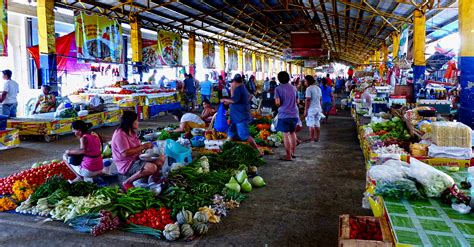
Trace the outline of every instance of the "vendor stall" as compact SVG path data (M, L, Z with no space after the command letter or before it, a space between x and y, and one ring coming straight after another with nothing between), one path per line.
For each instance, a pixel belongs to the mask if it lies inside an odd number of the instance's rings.
M0 150L4 150L18 147L20 144L20 139L19 130L17 129L8 128L4 130L0 130Z
M114 111L101 112L70 118L55 118L53 113L46 113L33 115L27 118L17 118L9 119L7 123L8 128L14 128L19 130L19 135L25 138L29 136L43 136L45 141L50 141L51 137L55 137L72 133L71 125L74 120L82 120L93 124L92 128L98 128L102 126L110 126L117 125L120 120L121 110L116 110Z

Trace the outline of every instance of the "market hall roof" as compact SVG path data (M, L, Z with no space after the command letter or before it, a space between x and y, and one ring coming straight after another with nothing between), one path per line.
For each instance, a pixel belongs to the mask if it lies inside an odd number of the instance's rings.
M61 0L55 4L60 7L99 13L128 22L131 14L138 15L143 27L151 29L162 29L178 32L185 37L194 32L200 41L224 41L229 45L277 56L281 56L284 48L290 48L290 36L292 32L298 31L321 32L324 48L330 50L332 59L355 63L361 63L368 52L379 48L392 31L401 29L404 24L410 24L412 20L412 13L417 7L413 4L429 6L426 12L428 41L432 39L438 39L452 33L452 29L442 32L444 26L457 22L457 10L449 9L457 6L457 1L449 0L441 0L435 4L433 0L397 0L242 0L190 0L170 1L137 0L133 1L91 0Z

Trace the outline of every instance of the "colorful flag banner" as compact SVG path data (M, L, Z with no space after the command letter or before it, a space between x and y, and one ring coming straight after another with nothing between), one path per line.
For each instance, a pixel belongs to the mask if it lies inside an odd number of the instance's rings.
M244 71L253 71L252 64L252 53L245 53L244 64L245 64Z
M8 38L8 23L7 4L7 0L0 0L0 18L1 22L0 29L0 56L8 56L7 42Z
M116 20L110 19L104 16L95 15L90 15L83 12L78 12L75 16L75 28L77 52L78 59L120 63L122 62L122 51L123 47L122 36L122 29L120 23Z
M146 67L152 68L159 67L161 64L158 53L157 48L157 40L142 39L142 64Z

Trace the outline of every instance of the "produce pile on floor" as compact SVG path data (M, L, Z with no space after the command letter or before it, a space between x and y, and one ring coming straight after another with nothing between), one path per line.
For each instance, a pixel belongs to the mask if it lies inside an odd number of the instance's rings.
M91 234L97 236L111 230L117 229L140 234L144 234L171 241L180 239L190 240L207 233L209 226L221 222L222 218L228 215L231 209L238 208L240 204L254 188L265 186L265 182L258 172L258 167L265 163L257 151L246 144L231 142L226 142L222 148L222 152L200 157L190 164L178 167L171 171L164 180L161 193L145 188L132 188L123 193L117 186L99 186L93 183L84 182L68 183L74 176L63 162L55 161L0 179L0 191L4 197L0 199L0 211L6 211L48 217L55 220L62 221L79 232Z

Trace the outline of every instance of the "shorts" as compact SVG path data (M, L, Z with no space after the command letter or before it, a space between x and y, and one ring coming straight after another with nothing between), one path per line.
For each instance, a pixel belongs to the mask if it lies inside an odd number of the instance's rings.
M195 93L188 93L190 92L186 93L186 97L185 99L187 103L193 102L195 99L195 95L196 97Z
M305 119L306 121L306 125L309 127L314 127L318 128L320 127L320 123L321 117L322 115L320 111L315 111L317 112L309 112Z
M297 124L299 119L297 118L279 118L277 122L276 130L285 133L290 133L295 132Z
M198 124L194 122L188 121L187 121L183 123L183 126L186 133L188 133L194 128L205 128L206 126L205 122L204 124Z
M127 176L125 177L130 177L136 173L143 170L144 167L147 162L140 159L138 159L134 161L127 172L124 174L123 175Z
M16 117L17 112L17 108L18 104L17 103L13 103L9 104L3 103L4 104L0 104L0 115L4 115L10 118L15 117Z
M96 171L91 171L84 168L80 166L71 166L75 172L81 176L82 177L88 178L92 178L97 176L101 174L102 172L102 170Z
M324 104L323 102L322 108L325 113L327 113L331 110L332 106L332 103L330 102L325 102Z
M250 137L249 126L247 122L243 122L239 123L231 123L229 127L228 133L228 137L232 139L238 137L241 141L245 141Z
M211 95L201 95L201 103L205 102L203 101L207 99L209 102L211 97L209 96Z

